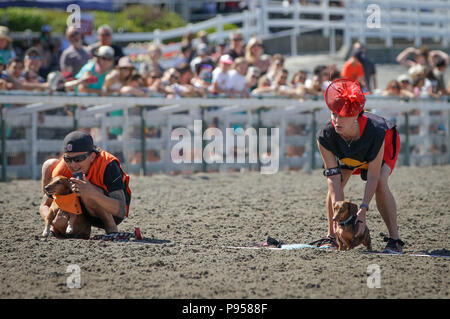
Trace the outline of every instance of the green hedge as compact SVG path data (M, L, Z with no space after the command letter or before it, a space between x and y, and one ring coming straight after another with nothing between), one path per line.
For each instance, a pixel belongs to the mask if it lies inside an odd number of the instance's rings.
M89 11L94 14L94 21L95 29L102 24L109 24L116 32L119 28L125 32L150 32L156 29L165 30L185 26L186 22L176 13L146 5L133 5L125 8L120 12ZM70 13L58 10L16 7L9 7L5 9L0 9L0 21L7 21L6 24L11 31L23 31L27 29L39 32L44 24L49 24L52 28L52 32L57 33L64 32L66 25L66 21Z

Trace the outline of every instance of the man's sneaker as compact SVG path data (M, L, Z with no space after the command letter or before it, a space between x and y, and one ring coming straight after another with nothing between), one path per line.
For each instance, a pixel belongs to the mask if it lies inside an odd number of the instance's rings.
M325 247L332 248L337 248L338 246L338 245L334 236L330 235L328 236L327 236L318 240L309 243L309 245L318 247L323 248L327 248Z
M397 240L390 238L386 237L385 236L384 241L388 243L383 251L384 253L397 254L402 254L403 252L403 247L405 244L402 240L398 239Z

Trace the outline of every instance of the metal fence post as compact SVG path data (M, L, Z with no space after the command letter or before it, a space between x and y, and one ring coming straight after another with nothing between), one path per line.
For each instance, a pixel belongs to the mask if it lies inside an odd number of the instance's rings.
M206 130L207 126L204 113L205 113L205 109L203 108L201 108L201 113L202 129L202 133L201 131L202 137L202 170L203 172L207 172L207 164L204 157L204 152L206 144L206 142L203 137Z
M315 162L316 144L316 140L315 135L316 137L317 124L315 118L316 109L312 111L311 130L311 163L310 161L311 166L311 170L315 169L316 164Z
M1 136L2 156L2 180L3 182L7 182L7 160L6 139L6 125L4 117L4 110L2 105L0 109L1 123Z
M77 114L77 105L73 105L71 106L73 117L73 131L78 130L78 118L76 112Z
M408 112L405 112L405 142L404 165L406 166L410 166L410 151L409 132L409 116Z
M141 144L141 159L142 163L141 168L141 175L145 176L146 174L146 136L145 132L146 128L146 123L144 113L145 112L144 107L140 107L141 127L140 134Z

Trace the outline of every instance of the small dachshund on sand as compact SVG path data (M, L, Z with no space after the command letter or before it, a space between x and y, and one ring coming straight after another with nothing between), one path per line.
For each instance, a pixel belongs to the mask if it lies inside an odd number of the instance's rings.
M336 231L336 235L338 244L338 250L348 250L353 248L361 244L367 247L368 250L372 250L370 233L368 227L366 226L363 234L359 237L355 237L356 229L355 224L357 216L358 208L356 204L350 202L344 201L339 201L334 204L334 208L333 221L338 222L338 227Z
M79 200L76 195L72 190L70 181L67 177L61 176L55 176L44 188L47 196L54 199L49 209L49 213L45 219L45 227L42 236L46 237L50 236L52 223L56 216L59 210L63 211L67 213L68 223L65 233L69 235L73 232L73 225L78 215L82 213Z

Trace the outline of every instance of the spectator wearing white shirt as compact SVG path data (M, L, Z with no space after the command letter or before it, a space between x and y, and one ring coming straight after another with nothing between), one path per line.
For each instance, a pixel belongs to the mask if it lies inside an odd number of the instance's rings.
M212 86L212 93L217 94L223 93L228 94L230 93L231 85L229 71L233 62L233 58L229 55L222 55L219 60L219 64L217 68L213 71Z
M246 76L248 68L248 62L242 57L238 57L234 62L232 70L228 71L231 85L231 94L244 97L249 97L249 91L247 85L247 80Z

